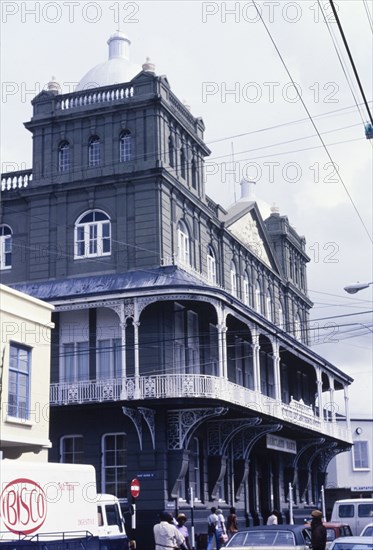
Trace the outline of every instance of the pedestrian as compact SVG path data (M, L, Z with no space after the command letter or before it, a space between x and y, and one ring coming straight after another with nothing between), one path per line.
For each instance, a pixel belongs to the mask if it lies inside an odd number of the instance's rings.
M228 536L226 531L225 520L223 515L222 510L218 509L216 511L216 515L218 516L217 535L219 539L221 545L225 545L225 544L228 540Z
M182 548L186 550L191 550L191 546L189 540L189 534L188 529L185 524L186 524L187 518L185 514L184 513L180 513L177 517L177 529L181 532L184 537L185 540L184 545Z
M311 542L313 550L325 550L326 545L327 535L326 529L322 522L322 512L319 510L314 510L311 514L312 518L311 523Z
M227 528L227 532L229 540L237 531L238 533L238 526L237 521L236 508L231 506L230 511L230 512L227 518L227 524L226 522Z
M212 545L213 539L215 539L216 545L216 550L220 550L220 541L217 535L218 519L218 517L216 513L216 507L212 507L211 509L211 513L208 517L208 542L206 550L212 550Z
M276 510L272 510L270 515L267 520L267 525L277 525L278 523L278 516L279 512Z
M173 520L172 514L167 511L160 512L160 522L154 525L153 529L155 544L155 550L163 550L167 549L173 550L181 548L185 541L184 537L182 534L172 522Z

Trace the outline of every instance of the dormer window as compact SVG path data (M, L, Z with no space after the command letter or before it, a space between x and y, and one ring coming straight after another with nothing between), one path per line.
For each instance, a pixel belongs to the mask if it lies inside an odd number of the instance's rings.
M2 225L0 228L0 270L10 269L12 264L12 231L10 227L6 225Z
M75 258L86 258L110 255L111 253L111 225L110 218L102 211L95 210L90 212L87 212L78 219L75 226Z
M58 171L61 172L66 172L70 170L70 146L69 142L65 141L64 141L60 143L58 150Z
M98 136L94 136L89 140L88 151L88 161L89 167L92 167L100 165L101 161L100 154L100 139Z
M119 141L120 149L120 162L127 162L131 160L131 134L129 130L125 130L121 133L120 138L120 143Z

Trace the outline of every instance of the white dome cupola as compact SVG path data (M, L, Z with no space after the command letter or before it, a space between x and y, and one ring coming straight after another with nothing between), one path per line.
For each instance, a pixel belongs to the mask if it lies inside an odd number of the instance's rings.
M128 82L134 78L137 74L141 72L141 67L130 62L130 40L122 31L117 31L110 36L107 42L109 49L108 60L97 65L87 72L76 86L75 91L80 91L88 89L113 85Z

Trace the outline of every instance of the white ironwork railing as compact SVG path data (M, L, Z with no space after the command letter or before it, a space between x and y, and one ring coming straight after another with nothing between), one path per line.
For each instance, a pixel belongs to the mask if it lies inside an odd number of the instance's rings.
M79 92L75 92L57 97L56 108L58 110L66 110L76 108L85 107L88 105L105 103L130 99L134 96L134 86L121 84L101 89L89 89Z
M1 191L7 191L26 188L31 184L32 180L32 169L27 169L25 170L5 173L1 175L1 188L0 186Z
M347 429L342 428L331 421L321 421L311 407L305 406L294 400L289 404L285 404L263 394L215 376L196 374L166 374L160 375L121 378L110 379L55 383L51 384L50 402L51 406L60 405L138 400L176 398L201 398L214 399L248 408L253 411L271 416L277 420L289 422L322 433L349 441L351 437Z

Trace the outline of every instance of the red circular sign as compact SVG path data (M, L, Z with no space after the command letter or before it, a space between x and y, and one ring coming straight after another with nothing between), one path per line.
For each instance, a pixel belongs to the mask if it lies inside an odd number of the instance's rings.
M19 478L12 481L5 486L0 496L0 511L5 527L10 531L14 533L31 534L41 528L47 516L47 502L46 495L42 487L32 480L25 478Z
M130 491L133 498L137 498L139 496L140 492L140 484L139 480L135 478L131 482Z

